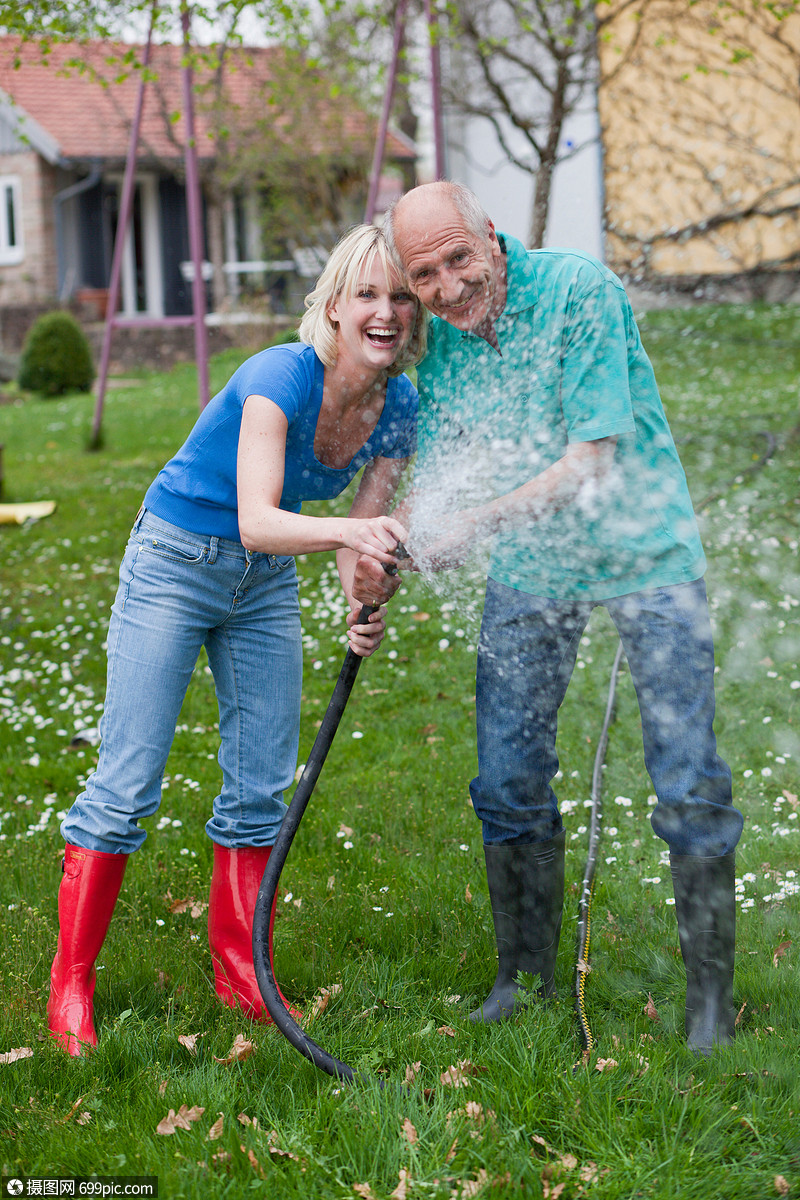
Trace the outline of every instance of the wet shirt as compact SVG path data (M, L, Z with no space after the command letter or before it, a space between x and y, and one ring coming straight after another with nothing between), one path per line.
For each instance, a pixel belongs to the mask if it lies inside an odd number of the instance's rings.
M247 360L202 412L184 445L153 481L145 497L144 506L163 519L190 531L238 541L237 460L243 407L248 395L263 395L276 404L288 419L284 480L280 508L299 513L303 501L333 498L341 493L365 464L377 457L402 458L412 455L416 447L417 392L404 374L388 380L384 408L372 434L346 467L339 469L320 463L314 452L314 439L323 396L324 366L310 345L290 344L266 349Z
M475 334L463 333L437 317L431 321L428 356L417 369L420 400L416 490L431 489L438 496L439 512L472 506L520 487L563 456L569 444L617 436L613 467L602 480L588 484L562 511L534 520L528 519L494 540L490 571L492 579L530 593L552 597L601 600L639 590L695 580L705 572L705 561L686 481L661 402L651 364L643 348L630 303L619 280L598 261L576 250L527 250L515 238L503 237L509 284L506 307L495 325L501 354Z

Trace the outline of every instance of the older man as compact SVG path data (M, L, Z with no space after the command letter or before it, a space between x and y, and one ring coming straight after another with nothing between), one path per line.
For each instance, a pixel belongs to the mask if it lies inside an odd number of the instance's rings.
M414 291L432 314L428 356L419 368L420 422L414 492L407 504L413 530L429 489L435 488L439 507L433 544L413 551L439 567L459 564L476 538L492 535L493 545L478 654L476 698L479 773L469 789L481 822L500 968L490 995L471 1018L493 1022L513 1013L522 973L540 976L540 995L552 993L563 903L565 837L554 791L557 715L575 665L578 644L594 606L605 605L623 641L640 707L646 764L657 795L651 825L669 847L681 947L687 975L686 1028L689 1044L703 1054L733 1038L734 852L744 821L732 804L730 771L717 754L714 732L714 656L703 578L705 562L686 482L628 300L617 277L580 251L526 250L516 239L498 234L471 191L443 181L415 188L389 213L388 236ZM478 501L460 500L455 515L442 512L457 462L468 463L466 487L475 486ZM366 601L385 599L391 591L366 562L358 572L360 595Z

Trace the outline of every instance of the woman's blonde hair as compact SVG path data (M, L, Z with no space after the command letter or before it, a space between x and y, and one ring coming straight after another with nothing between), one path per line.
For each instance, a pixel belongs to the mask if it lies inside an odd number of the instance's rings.
M390 255L383 230L371 225L358 225L344 235L335 246L314 288L305 298L305 313L297 330L300 341L311 345L325 366L335 367L338 352L335 323L328 312L339 296L349 301L372 269L377 258L385 273L387 285L391 286L391 275L399 275L404 280L402 272L394 258ZM427 315L417 300L417 313L411 337L388 371L395 377L424 358L427 344Z

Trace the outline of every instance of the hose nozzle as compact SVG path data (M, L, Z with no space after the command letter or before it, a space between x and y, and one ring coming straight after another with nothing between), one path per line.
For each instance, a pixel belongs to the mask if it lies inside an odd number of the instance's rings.
M394 553L395 557L400 560L404 560L412 558L410 554L402 542L398 541L395 548ZM386 574L393 576L398 575L398 567L394 564L383 563L382 566Z

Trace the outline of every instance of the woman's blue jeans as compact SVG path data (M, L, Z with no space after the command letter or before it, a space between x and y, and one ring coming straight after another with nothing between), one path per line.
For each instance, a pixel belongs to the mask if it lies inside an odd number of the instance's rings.
M95 851L131 853L140 847L146 836L138 822L158 810L162 779L183 700L203 645L207 652L218 699L222 786L205 829L214 842L229 847L273 845L284 815L283 791L292 783L297 761L302 667L302 645L294 558L249 552L238 542L193 534L144 512L137 517L120 570L120 580L109 627L107 693L100 728L102 739L97 767L61 825L66 841Z
M714 731L714 651L704 582L700 581L638 592L603 602L620 634L638 699L642 722L645 763L658 800L650 818L654 830L675 854L713 856L731 853L740 838L744 818L732 805L731 773L717 753ZM559 601L530 595L489 579L478 654L476 701L479 773L470 788L474 808L482 823L486 844L545 842L561 831L562 823L551 782L559 769L556 742L558 712L574 669L579 642L595 603Z

